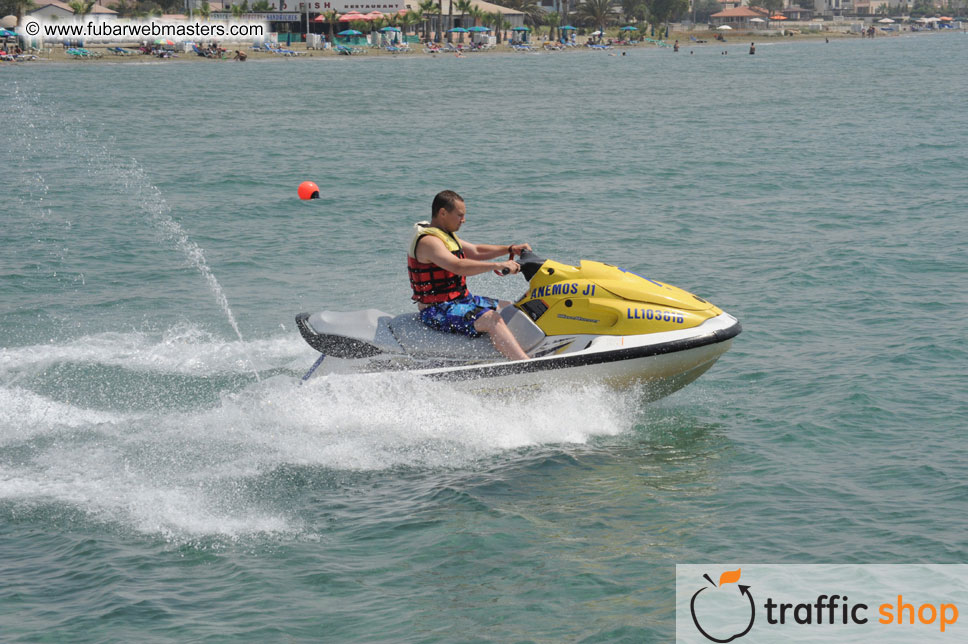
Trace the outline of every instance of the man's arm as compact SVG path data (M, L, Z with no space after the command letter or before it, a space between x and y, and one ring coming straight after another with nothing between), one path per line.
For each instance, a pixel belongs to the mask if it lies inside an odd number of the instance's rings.
M530 245L526 243L522 244L503 245L481 244L473 244L462 240L461 243L466 256L471 259L482 260L492 259L507 254L514 256L520 255L523 250L531 250Z
M492 262L484 261L479 257L458 258L449 251L443 241L431 235L426 235L419 240L416 249L416 259L423 263L432 263L446 270L465 277L477 275L493 270L499 273L503 269L507 268L511 274L516 273L521 269L515 261ZM499 248L499 252L482 259L489 259L507 252L507 247L488 246L484 248ZM468 247L474 247L474 245L462 243L465 252L468 256Z

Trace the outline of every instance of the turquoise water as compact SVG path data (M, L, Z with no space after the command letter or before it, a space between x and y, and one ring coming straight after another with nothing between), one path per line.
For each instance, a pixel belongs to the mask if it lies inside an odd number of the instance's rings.
M968 489L965 252L968 130L963 65L968 38L959 35L772 44L694 49L543 55L132 65L22 66L1 70L9 114L4 118L0 303L0 627L4 641L642 642L672 639L675 562L964 562ZM562 262L596 258L693 291L742 319L744 332L710 373L669 399L646 405L640 392L588 387L506 398L478 397L415 379L331 377L296 386L316 356L294 330L293 315L322 308L407 310L402 248L436 190L462 192L469 206L463 235L473 241L522 242ZM521 278L474 277L474 290L505 297L521 294ZM304 179L320 184L322 199L300 203L295 188Z

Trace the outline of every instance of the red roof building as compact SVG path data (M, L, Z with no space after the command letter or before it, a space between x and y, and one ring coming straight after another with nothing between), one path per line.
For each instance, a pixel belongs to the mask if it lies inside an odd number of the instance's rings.
M724 24L732 26L736 26L749 27L753 25L749 21L754 18L758 18L762 20L768 20L769 15L767 11L755 7L741 6L736 8L727 9L711 15L710 18L711 22L719 25Z

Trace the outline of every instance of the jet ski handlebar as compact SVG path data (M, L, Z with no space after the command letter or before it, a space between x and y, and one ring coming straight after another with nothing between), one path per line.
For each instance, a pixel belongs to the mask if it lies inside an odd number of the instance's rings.
M521 272L529 282L536 273L537 273L541 266L545 263L546 259L529 250L522 250L517 261L521 268Z
M546 260L538 256L531 251L525 250L519 254L518 264L521 266L521 271L529 282L540 267ZM510 273L510 269L505 268L501 270L501 275L506 275Z

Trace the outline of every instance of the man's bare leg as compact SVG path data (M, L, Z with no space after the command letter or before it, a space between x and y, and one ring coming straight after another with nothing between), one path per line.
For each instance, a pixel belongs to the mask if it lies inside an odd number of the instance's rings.
M499 352L510 360L521 360L528 359L527 355L521 348L499 313L493 310L487 312L475 321L474 328L480 332L487 333L494 346Z

